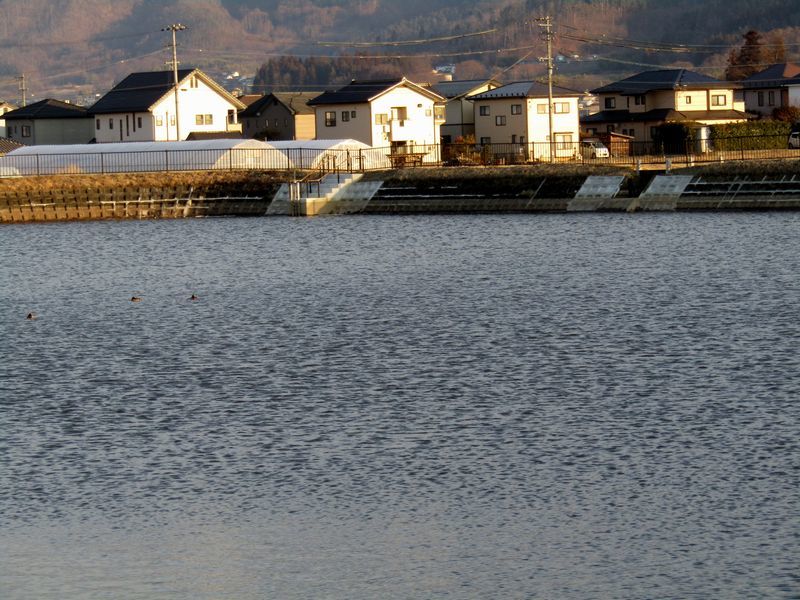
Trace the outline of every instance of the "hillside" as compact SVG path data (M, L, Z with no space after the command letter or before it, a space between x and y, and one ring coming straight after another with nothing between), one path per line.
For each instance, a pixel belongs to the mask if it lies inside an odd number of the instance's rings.
M170 55L165 48L170 38L160 28L178 21L189 27L179 34L179 58L184 66L202 67L216 77L235 71L251 79L262 64L280 55L325 62L331 54L360 54L336 69L319 69L315 79L292 75L279 83L281 63L273 65L268 85L332 85L356 76L402 72L415 77L430 77L432 65L454 63L457 78L478 77L501 74L506 80L541 75L540 57L545 51L532 17L547 13L555 17L560 77L575 86L606 80L652 65L693 66L719 76L730 48L739 43L746 29L779 30L791 58L797 59L800 48L800 11L792 10L797 0L675 0L668 3L649 0L407 0L135 0L0 0L0 98L17 103L20 96L18 76L24 72L29 101L49 96L87 102L131 71L163 68ZM668 45L703 44L705 48L684 48L681 52L647 49L619 39ZM424 44L401 44L397 42L467 34L487 30L493 32ZM373 46L354 47L341 42L374 42Z

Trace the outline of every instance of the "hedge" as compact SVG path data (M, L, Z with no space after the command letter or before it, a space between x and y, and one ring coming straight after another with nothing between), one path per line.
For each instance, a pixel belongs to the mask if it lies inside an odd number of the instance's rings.
M759 120L710 126L710 136L714 150L743 150L780 149L786 147L788 135L791 129L791 124L787 122L774 120Z

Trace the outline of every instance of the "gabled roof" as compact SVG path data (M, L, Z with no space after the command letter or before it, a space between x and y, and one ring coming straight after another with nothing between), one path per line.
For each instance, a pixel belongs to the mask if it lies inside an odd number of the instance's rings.
M314 106L336 104L343 104L366 103L371 101L395 88L405 86L435 101L445 101L444 97L431 90L409 81L405 77L398 79L363 81L354 80L349 84L335 91L327 91L308 102L308 106Z
M133 72L115 86L89 109L90 114L103 114L129 112L147 112L160 100L174 89L174 76L173 71ZM245 105L238 100L198 69L179 69L178 74L179 86L192 75L196 76L219 94L223 96L237 108L244 108Z
M244 118L260 116L263 111L272 104L279 103L283 105L291 114L314 114L314 109L308 105L308 102L319 96L322 92L277 92L268 94L249 104L245 110L240 112L240 117Z
M771 66L743 80L742 84L747 88L772 87L779 87L783 85L800 85L800 66L793 63L779 63Z
M668 70L656 70L644 72L590 91L595 94L606 93L615 93L623 95L638 95L653 91L685 89L738 89L742 85L736 82L722 81L685 69L672 69Z
M548 85L535 81L518 81L478 94L469 97L470 100L487 100L509 98L548 98ZM556 97L578 97L583 95L581 92L557 86L553 86L553 95Z
M4 114L3 119L8 120L23 119L27 120L42 119L88 118L88 113L85 107L80 106L52 99L45 99L14 110Z
M497 81L493 79L475 79L473 80L467 80L445 81L439 82L431 86L431 89L440 95L449 100L455 99L464 96L468 95L473 92L478 88L488 84L495 88L499 87L501 84Z

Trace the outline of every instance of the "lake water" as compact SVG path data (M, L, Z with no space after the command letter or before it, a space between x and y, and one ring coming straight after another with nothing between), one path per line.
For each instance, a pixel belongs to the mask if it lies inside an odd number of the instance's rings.
M0 339L0 595L3 599L520 598L800 598L800 213L488 215L242 219L44 224L0 227Z

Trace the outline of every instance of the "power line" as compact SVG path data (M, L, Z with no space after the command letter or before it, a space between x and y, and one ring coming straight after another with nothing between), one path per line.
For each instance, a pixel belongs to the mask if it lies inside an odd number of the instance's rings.
M445 41L450 41L486 35L498 32L497 28L492 29L463 34L431 38L399 41L369 42L316 42L316 45L325 46L362 47L395 46L417 45Z

